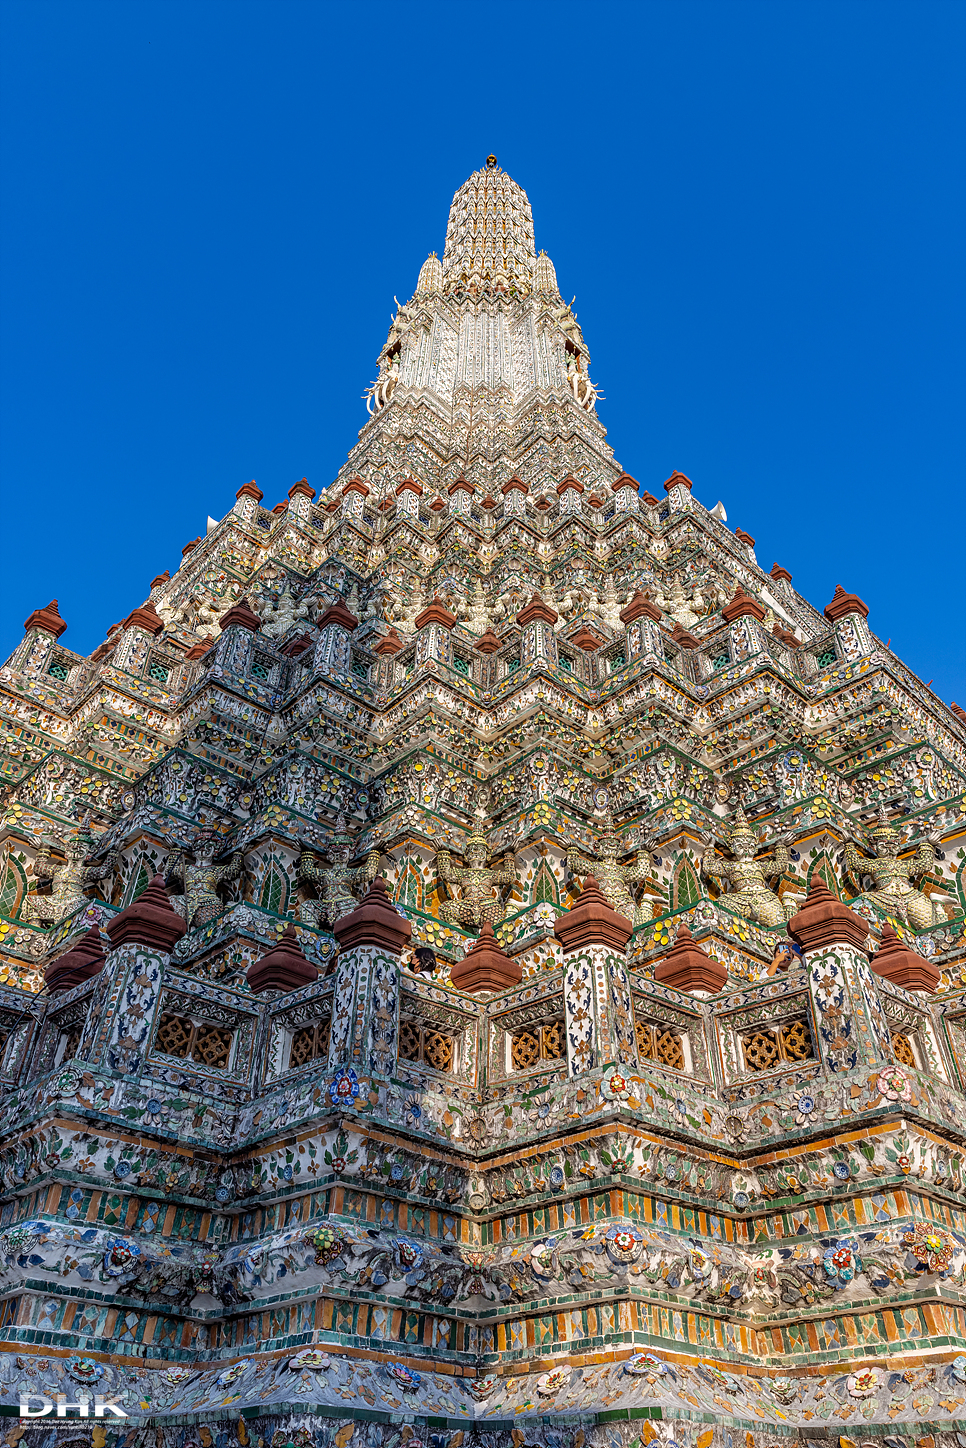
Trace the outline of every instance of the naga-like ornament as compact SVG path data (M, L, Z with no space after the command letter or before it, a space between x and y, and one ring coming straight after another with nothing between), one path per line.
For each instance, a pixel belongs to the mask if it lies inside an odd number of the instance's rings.
M380 853L378 849L369 852L363 865L351 869L349 865L353 842L348 834L340 831L333 836L329 852L329 864L325 863L317 853L303 843L297 864L298 881L311 883L317 889L317 899L301 901L299 912L301 921L315 926L326 925L330 927L357 908L360 895L365 893L378 871Z
M242 870L243 854L236 850L226 863L221 865L215 863L221 844L220 836L206 833L199 836L193 847L194 863L189 862L184 851L180 850L169 858L165 874L165 880L182 886L184 903L183 912L189 926L197 928L210 923L224 912L226 904L219 891L239 878Z
M847 841L845 847L845 872L856 888L862 891L862 876L872 874L876 888L861 893L858 899L869 902L914 929L924 929L947 918L944 907L949 906L957 914L960 906L953 895L937 892L927 895L910 882L931 872L935 866L938 836L926 836L911 859L900 859L898 852L901 841L901 830L888 820L884 807L880 807L877 825L870 831L875 855L870 859L860 853L854 840Z
M485 922L495 927L505 917L505 908L498 894L494 895L494 886L512 885L516 879L516 866L512 851L507 851L502 865L497 868L488 867L489 845L486 836L479 827L468 836L465 849L466 867L455 866L450 851L443 849L436 853L436 870L438 879L448 885L458 885L461 891L460 898L445 900L441 907L441 915L449 923L480 929Z
M758 839L740 804L726 833L725 842L733 858L727 859L714 854L714 840L706 834L702 839L705 847L700 863L702 872L707 878L726 882L733 888L723 891L718 898L722 905L765 927L782 926L797 912L804 898L804 894L787 891L782 899L768 886L767 879L783 875L790 863L790 838L781 840L776 845L773 852L756 858Z
M629 888L630 883L644 881L651 875L647 851L634 863L620 864L621 839L611 816L606 815L593 859L575 847L568 848L567 861L571 872L577 876L594 876L606 900L613 908L636 926L651 917L645 906L637 903Z
M26 917L33 922L56 926L94 898L94 890L98 883L113 876L120 867L121 849L116 845L99 864L92 856L91 849L95 837L80 831L75 840L63 846L66 859L63 864L52 864L51 848L60 843L51 837L45 837L35 859L34 871L36 882L53 881L52 893L42 896L31 893L27 898Z

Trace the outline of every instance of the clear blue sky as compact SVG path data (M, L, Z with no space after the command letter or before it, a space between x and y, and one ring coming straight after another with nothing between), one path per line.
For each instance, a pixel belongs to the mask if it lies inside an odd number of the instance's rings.
M871 605L870 623L942 697L966 704L963 638L964 372L964 6L960 3L688 3L299 3L6 0L2 12L2 344L0 462L6 540L0 658L18 642L27 612L56 596L70 628L63 642L87 653L147 592L149 582L255 477L272 505L304 474L317 489L331 480L366 417L362 401L396 296L409 296L426 253L441 249L451 194L491 150L531 197L538 245L549 251L590 346L602 417L621 464L653 491L675 467L692 477L697 495L755 536L765 569L777 558L819 607L840 582Z

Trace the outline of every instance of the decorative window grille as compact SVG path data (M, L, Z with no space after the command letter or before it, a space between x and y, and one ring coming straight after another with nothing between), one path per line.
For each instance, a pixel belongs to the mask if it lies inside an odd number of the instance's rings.
M667 521L670 517L670 506L665 506L659 509L658 517L661 522Z
M715 672L730 668L731 660L729 653L724 653L715 657L712 661L712 667Z
M289 1069L296 1069L310 1061L327 1058L328 1054L331 1028L331 1017L325 1017L313 1024L300 1029L293 1034L289 1062Z
M166 1013L161 1016L155 1036L155 1049L164 1054L184 1059L191 1059L200 1064L215 1068L227 1067L233 1039L233 1032L207 1023L197 1023L188 1018Z
M148 676L152 679L164 684L168 681L170 670L166 665L156 662L152 662L148 669Z
M61 1035L56 1054L56 1064L61 1065L75 1058L80 1043L83 1030L83 1021L79 1021L68 1027Z
M671 1069L683 1071L687 1068L687 1058L681 1033L666 1025L635 1021L635 1029L639 1056L642 1061L651 1061Z
M574 669L574 661L567 656L561 653L559 656L559 661L560 667L572 672Z
M269 910L277 914L283 913L283 907L287 891L285 882L277 867L274 863L266 874L262 887L259 901L261 908Z
M142 860L134 885L129 902L129 904L137 900L150 883L151 876L148 870L146 863Z
M510 1042L510 1056L512 1068L517 1071L527 1070L545 1060L559 1060L565 1056L566 1048L564 1020L558 1019L538 1026L529 1027L514 1034Z
M458 655L453 655L453 666L456 671L465 677L468 677L470 673L470 665L469 660Z
M553 875L545 861L539 869L534 882L532 893L533 904L548 903L554 905L559 905L559 892Z
M609 669L611 673L618 671L626 666L626 659L625 655L622 651L612 654L608 659Z
M785 1022L774 1028L761 1028L743 1035L742 1040L746 1069L753 1072L760 1072L779 1067L786 1063L794 1063L814 1059L814 1049L808 1025L804 1018Z
M507 674L509 675L513 673L520 668L520 660L519 656L511 656L506 659Z
M363 679L368 680L369 674L369 664L361 658L357 657L353 657L351 665L351 669L354 674Z
M673 905L674 909L683 909L697 904L701 898L701 888L696 872L688 859L683 858L679 864L674 877L672 896Z
M48 668L48 675L65 682L69 678L70 668L66 663L60 660L54 660Z
M837 661L837 655L834 647L821 651L816 657L817 666L821 669L833 666Z
M251 673L254 678L265 681L269 679L272 667L272 660L265 656L256 655L251 666Z
M450 1073L454 1070L455 1056L455 1041L453 1037L421 1022L406 1020L400 1026L398 1056L401 1061L422 1062L441 1072Z
M891 1041L893 1051L898 1062L914 1069L918 1069L919 1065L914 1046L914 1038L910 1032L898 1030L892 1034Z

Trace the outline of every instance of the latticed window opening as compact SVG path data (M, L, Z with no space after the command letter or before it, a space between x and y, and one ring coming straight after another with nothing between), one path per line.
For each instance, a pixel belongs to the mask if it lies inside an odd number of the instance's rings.
M331 1026L331 1017L326 1017L311 1025L301 1028L293 1034L290 1053L289 1068L296 1069L309 1061L327 1058L329 1046Z
M897 1030L892 1034L891 1041L892 1047L895 1057L898 1062L914 1069L918 1069L919 1063L916 1058L912 1035L908 1032Z
M155 1036L155 1049L164 1054L190 1060L215 1068L227 1067L233 1039L233 1031L206 1023L197 1023L188 1018L166 1013L161 1016Z
M682 1071L687 1068L687 1058L682 1034L674 1029L659 1023L636 1021L635 1026L639 1057L642 1061L647 1060L671 1069Z
M75 1058L80 1043L83 1030L83 1022L78 1022L64 1030L61 1039L63 1046L59 1053L58 1065Z
M559 655L559 663L561 667L569 671L574 671L574 662L571 658L561 652Z
M723 653L712 659L712 667L714 671L720 671L728 668L731 663L730 654Z
M268 680L271 672L272 662L269 658L262 656L256 656L253 661L251 667L251 672L253 677L260 680Z
M152 662L148 669L148 676L152 679L164 684L168 682L170 671L169 667L162 663L158 662Z
M820 669L830 667L836 663L837 658L835 647L824 650L816 655L816 664Z
M353 673L361 678L368 679L369 675L369 663L357 655L352 658L351 668Z
M422 1062L441 1072L451 1073L455 1067L456 1043L454 1037L427 1024L404 1019L400 1026L398 1056L400 1060Z
M746 1069L756 1072L766 1071L785 1063L814 1059L814 1050L810 1031L807 1022L803 1019L784 1022L774 1028L761 1028L743 1035L742 1040Z
M459 655L453 655L453 668L462 675L468 677L470 673L470 665L469 660Z
M512 1068L518 1071L526 1070L545 1060L558 1060L564 1057L566 1050L564 1022L560 1019L530 1027L511 1035L510 1056Z
M69 678L70 668L66 663L60 660L54 660L48 669L48 675L65 682Z

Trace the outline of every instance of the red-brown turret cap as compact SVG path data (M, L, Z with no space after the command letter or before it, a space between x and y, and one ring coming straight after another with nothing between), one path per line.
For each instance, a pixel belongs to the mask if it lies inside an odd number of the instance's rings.
M500 490L504 495L513 490L518 490L524 494L527 494L529 490L526 484L518 477L514 476L501 486Z
M200 534L199 537L188 542L182 549L182 559L184 560L191 551L197 547L202 540Z
M259 503L263 498L264 494L257 486L254 480L253 480L242 485L236 493L236 500L246 497L250 497Z
M755 539L745 531L737 526L734 531L737 539L748 547L753 548L755 544Z
M684 628L680 623L676 621L674 628L671 632L671 637L682 649L693 650L700 647L700 641L689 631Z
M661 611L647 594L638 589L624 609L620 611L619 617L624 624L628 625L641 617L646 617L655 622L660 622L662 616Z
M149 601L140 607L132 611L124 621L123 625L124 629L133 628L138 628L152 635L156 635L164 630L164 623L155 610L153 603Z
M700 991L715 994L721 991L727 983L728 973L725 966L712 958L696 944L688 926L682 923L677 932L674 944L664 959L659 963L654 972L654 980L684 992L695 992Z
M620 477L611 485L611 490L616 493L625 488L632 488L636 493L639 487L637 480L627 473L622 473Z
M398 956L411 937L412 926L395 908L389 896L382 876L376 875L366 895L355 910L334 923L333 929L342 950L365 945L377 947Z
M933 993L938 986L941 973L936 965L903 945L890 925L884 924L881 931L879 950L871 956L870 962L872 970L879 975L906 990Z
M553 930L566 953L594 944L602 944L624 952L633 929L632 922L614 910L603 895L596 879L589 875L585 880L583 889L575 905L557 918Z
M404 647L404 643L393 626L386 635L379 637L373 644L374 651L381 656L387 655L391 656L396 654Z
M56 639L66 630L67 624L59 614L57 600L53 599L44 609L34 610L24 623L25 632L36 627L53 634Z
M501 950L490 923L486 921L482 926L479 937L462 961L452 966L450 972L451 982L456 989L469 992L504 990L519 983L522 979L522 967Z
M95 924L71 949L47 966L44 973L48 989L52 994L70 989L102 971L106 958L100 928Z
M250 607L246 599L242 598L232 606L228 610L219 620L220 628L224 630L232 626L239 626L254 633L259 631L262 626L262 621Z
M583 623L578 630L570 637L570 642L586 652L596 651L604 641Z
M447 492L451 495L460 491L465 491L471 495L476 491L475 486L468 481L464 476L460 476L457 480L448 487Z
M499 650L501 643L499 638L489 626L478 640L474 647L478 651L485 655L489 655Z
M555 490L560 497L568 490L573 490L581 494L585 491L582 484L572 476L568 475L557 485Z
M668 494L674 486L679 485L683 486L690 492L693 486L692 481L679 471L675 471L664 483L664 490Z
M641 496L646 505L652 507L658 505L659 499L652 495L649 491L645 491Z
M545 602L539 593L535 593L516 617L517 623L523 626L535 621L542 621L552 624L557 622L559 614Z
M185 652L185 660L194 662L205 656L214 644L214 640L210 636L206 636Z
M318 969L307 960L299 945L295 927L290 924L284 930L275 947L248 968L247 978L250 989L255 993L275 989L286 993L313 983L318 977Z
M775 561L770 572L770 576L776 580L790 582L792 581L792 576L789 571Z
M743 616L750 616L760 621L764 619L766 610L760 602L748 594L738 583L734 595L730 602L723 606L721 612L725 619L730 623Z
M345 485L343 489L343 496L354 492L359 493L364 497L368 496L370 490L357 475L349 480Z
M306 496L310 501L315 499L316 494L315 489L309 485L306 477L303 477L292 486L288 491L287 496L291 499L300 494Z
M319 627L324 628L328 625L333 624L350 632L357 628L359 621L351 612L341 597L328 607L318 620Z
M951 711L960 723L966 724L966 712L954 701L952 701L949 706Z
M864 618L868 618L869 608L857 595L846 593L841 585L837 585L832 599L824 610L824 614L830 621L834 622L850 614L858 613Z
M164 572L154 578L151 582L150 586L152 590L164 583L170 581L170 574L168 570L165 570Z
M863 949L869 930L868 923L833 895L816 874L812 880L804 907L787 923L788 935L807 952L836 944L844 944Z
M135 901L107 924L106 928L113 948L127 944L139 944L169 955L177 942L187 931L187 922L172 908L162 876L158 873Z
M418 630L432 623L437 623L448 629L452 629L457 621L456 616L447 609L440 599L434 598L430 603L415 619L415 626Z

